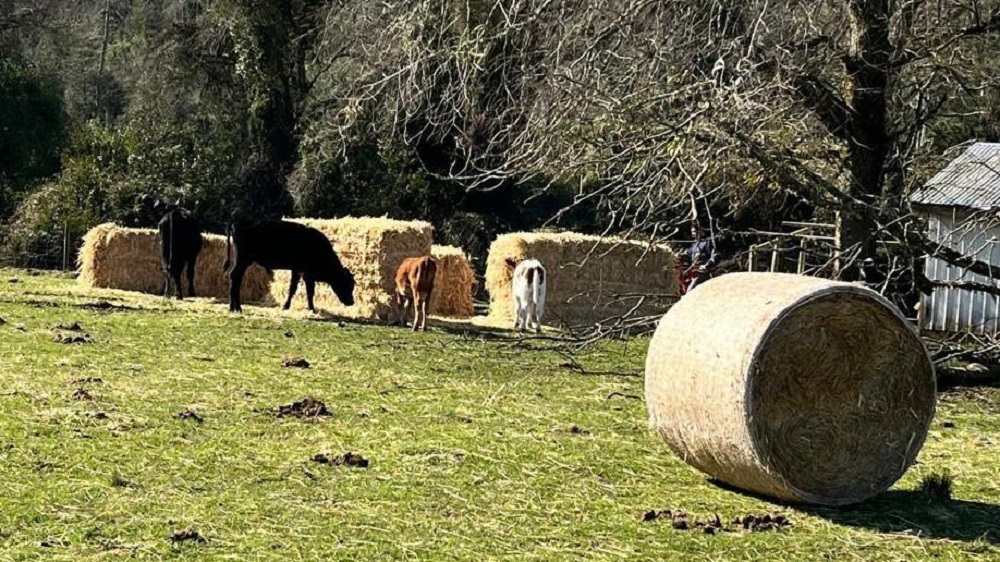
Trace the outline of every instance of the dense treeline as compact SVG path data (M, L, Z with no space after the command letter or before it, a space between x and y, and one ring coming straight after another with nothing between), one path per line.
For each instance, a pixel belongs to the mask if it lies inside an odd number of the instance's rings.
M77 235L102 220L139 224L135 196L149 191L180 199L218 231L234 212L273 216L369 214L432 220L439 240L464 246L480 256L496 232L551 224L587 231L669 237L694 208L725 228L768 227L785 218L830 220L837 210L844 218L846 246L871 254L876 229L892 236L907 214L905 196L949 157L945 149L970 141L1000 139L1000 95L997 88L1000 2L972 0L860 0L784 1L682 0L668 3L633 0L413 0L373 3L344 0L7 0L0 7L0 206L5 253L28 261L55 254L65 231Z

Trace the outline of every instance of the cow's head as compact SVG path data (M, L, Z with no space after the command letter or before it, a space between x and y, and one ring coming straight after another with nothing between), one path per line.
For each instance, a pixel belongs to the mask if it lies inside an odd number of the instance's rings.
M335 258L335 262L331 266L329 274L327 276L327 281L330 285L334 293L344 306L353 306L355 302L353 294L355 287L355 279L353 273L351 272L340 263L339 259Z

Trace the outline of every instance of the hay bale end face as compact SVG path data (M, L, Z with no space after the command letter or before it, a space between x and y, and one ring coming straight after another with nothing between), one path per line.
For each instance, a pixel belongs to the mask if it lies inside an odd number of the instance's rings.
M355 306L345 307L326 284L318 283L314 300L315 306L335 314L356 318L386 320L391 315L395 272L406 257L430 255L433 225L422 221L402 221L379 217L345 217L337 219L285 219L317 229L328 237L342 263L355 277ZM290 280L290 271L276 271L270 287L271 298L280 306L287 298ZM292 302L292 308L307 309L307 301L304 286L300 286Z
M489 317L493 322L514 324L514 308L511 271L504 261L509 258L517 262L531 258L540 260L548 273L545 312L542 320L544 324L570 326L591 323L621 315L639 305L635 312L639 314L661 314L669 307L678 291L674 269L675 254L668 247L616 238L604 238L569 232L559 233L513 233L500 236L491 245L487 260L486 287L490 296ZM641 299L640 294L661 296Z
M157 295L163 295L165 276L162 264L157 230L150 229L124 228L112 223L105 223L92 228L84 237L81 249L77 259L78 273L78 283L85 288L102 288L134 291ZM212 234L202 234L203 246L196 263L195 284L196 296L229 300L229 277L223 270L227 250L225 237ZM269 297L270 273L255 265L248 270L243 283L243 300L247 302L260 302ZM186 273L182 278L185 296L188 291Z
M474 272L467 257L460 247L433 245L430 255L437 261L437 271L433 294L430 303L430 315L457 318L471 318L474 313L474 301L473 297L476 281Z
M886 299L860 286L788 274L736 273L710 280L681 299L661 320L650 345L646 363L645 390L651 425L677 455L698 469L733 486L784 500L822 505L843 505L863 501L891 487L914 461L924 441L935 409L936 389L933 366L923 344L901 314Z

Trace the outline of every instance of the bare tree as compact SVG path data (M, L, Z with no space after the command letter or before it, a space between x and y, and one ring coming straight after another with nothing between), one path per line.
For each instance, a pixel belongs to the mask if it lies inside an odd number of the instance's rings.
M732 208L788 196L810 202L827 215L840 210L845 246L867 256L874 250L871 233L906 214L905 196L920 178L913 165L929 160L920 150L935 120L995 84L995 64L988 55L1000 22L998 2L898 0L755 1L689 0L668 3L637 0L448 2L427 0L387 3L377 9L356 8L350 17L365 30L363 45L345 67L351 71L325 129L330 138L345 138L366 105L378 105L382 119L372 125L392 134L452 137L458 152L449 176L478 187L492 187L501 179L542 177L579 186L579 200L600 199L608 209L609 228L661 236L692 199L730 202Z

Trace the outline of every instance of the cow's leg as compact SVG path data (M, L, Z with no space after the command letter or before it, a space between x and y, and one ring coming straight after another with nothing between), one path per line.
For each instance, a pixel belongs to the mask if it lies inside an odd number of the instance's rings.
M240 297L241 287L245 271L248 268L249 264L241 262L237 257L237 261L230 272L230 312L242 312L240 301Z
M406 298L397 288L396 293L392 297L392 316L390 319L390 326L402 326L406 319Z
M178 259L171 264L170 272L176 293L177 300L183 300L182 281L182 270L184 266L184 262Z
M316 312L314 305L315 284L315 280L312 275L308 274L304 274L303 277L305 282L308 307L311 312Z
M429 299L430 295L423 295L423 297L421 300L421 305L422 319L421 330L426 331L427 320L428 316Z
M163 270L164 283L163 294L164 298L168 298L170 294L170 285L171 281L170 266L169 261L167 256L163 255L161 258L161 263Z
M197 256L192 256L187 262L187 276L189 287L189 296L193 298L196 296L194 279L195 277L195 272Z
M404 298L403 310L402 325L404 328L407 324L407 320L411 306L413 307L414 321L415 323L416 319L416 307L413 301L411 296L407 295Z
M524 318L522 326L522 329L529 330L531 329L531 322L535 315L536 308L534 302L528 301L524 307Z
M417 332L420 315L420 298L418 293L414 284L410 298L410 302L412 302L413 308L413 319L412 330Z
M297 290L301 275L298 271L292 271L291 274L290 286L289 287L288 296L283 306L283 310L287 310L289 309L294 296Z

